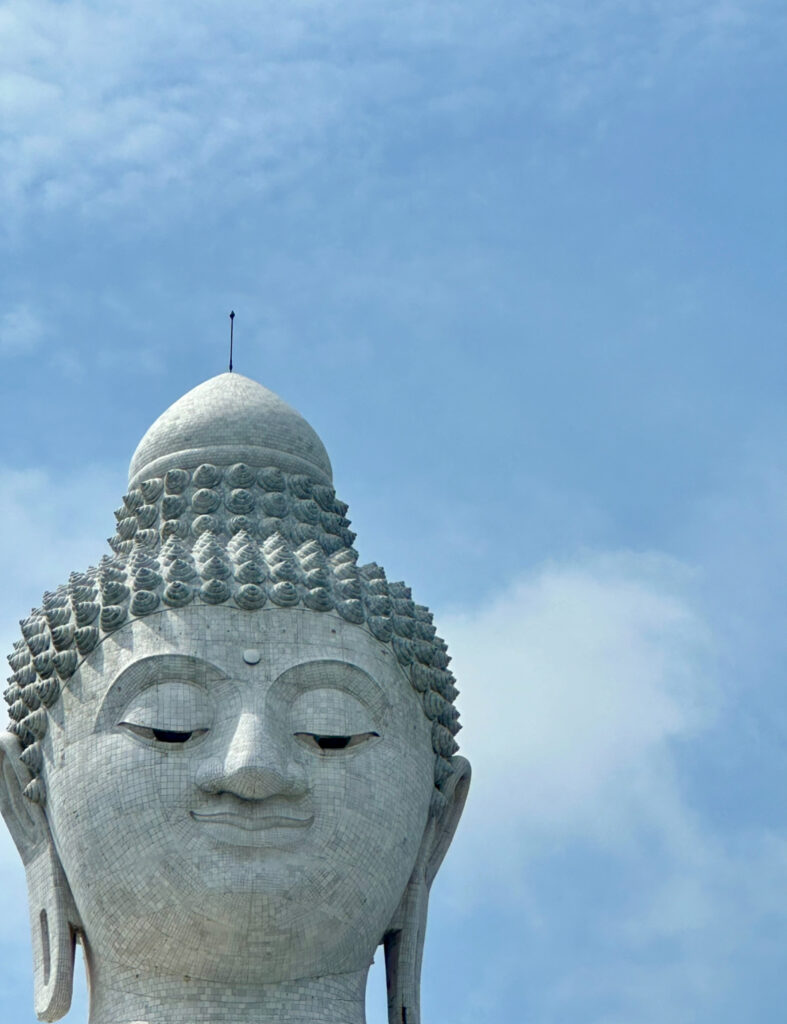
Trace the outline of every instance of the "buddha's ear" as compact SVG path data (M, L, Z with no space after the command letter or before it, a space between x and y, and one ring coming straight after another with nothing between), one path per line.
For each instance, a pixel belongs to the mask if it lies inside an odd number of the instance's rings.
M20 758L22 747L18 737L8 731L0 733L0 810L23 862L27 867L49 840L49 831L44 811L41 806L24 796L24 790L33 780L32 773Z
M471 766L465 757L455 756L451 758L453 773L444 784L441 792L446 802L444 808L434 817L434 827L428 849L425 853L424 867L427 886L430 887L453 839L467 799L471 778Z
M389 1024L421 1024L420 1011L420 979L428 906L429 890L456 831L466 801L471 775L470 764L464 757L453 756L451 760L453 771L441 788L442 799L436 812L430 816L413 873L394 917L383 938L387 980Z
M34 780L30 770L20 759L22 748L17 737L9 732L0 733L0 809L25 866L33 950L35 1010L39 1020L53 1022L66 1014L71 1004L76 935L81 926L73 898L55 847L43 807L24 795L24 790Z

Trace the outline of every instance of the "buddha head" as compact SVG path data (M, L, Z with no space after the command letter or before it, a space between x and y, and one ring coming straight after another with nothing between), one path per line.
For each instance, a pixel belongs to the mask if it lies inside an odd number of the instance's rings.
M456 754L459 723L445 642L436 635L430 612L376 564L359 565L345 505L335 497L330 461L319 438L302 417L268 390L238 374L222 374L189 392L152 424L134 455L111 549L94 567L75 573L23 621L10 661L8 731L0 737L0 808L25 865L32 928L36 1012L41 1020L56 1021L70 1008L75 941L84 944L94 1024L159 1024L245 1020L362 1021L366 973L378 946L384 946L391 1024L420 1024L419 986L429 889L455 831L469 786L469 764Z

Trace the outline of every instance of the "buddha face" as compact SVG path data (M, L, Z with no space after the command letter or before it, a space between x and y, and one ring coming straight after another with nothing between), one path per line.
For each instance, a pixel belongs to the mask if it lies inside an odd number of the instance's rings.
M253 614L231 607L192 606L132 621L104 642L81 666L53 711L45 743L46 815L94 957L137 969L249 985L365 969L401 899L417 857L428 819L434 764L429 722L390 648L335 615L300 609L270 609Z

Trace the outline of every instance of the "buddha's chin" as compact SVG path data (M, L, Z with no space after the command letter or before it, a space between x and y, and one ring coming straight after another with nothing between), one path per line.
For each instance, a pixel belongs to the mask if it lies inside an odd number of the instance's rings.
M126 922L123 937L99 935L91 943L92 958L114 971L124 966L138 977L183 978L236 986L263 986L300 979L352 973L368 967L379 939L366 934L369 920L352 921L329 915L309 915L304 907L297 918L289 921L279 920L277 928L255 916L255 901L246 898L246 910L242 913L240 901L231 900L222 907L224 921L210 917L215 911L208 899L205 916L188 915L177 920L166 916Z
M358 885L358 877L321 877L310 857L309 870L291 850L271 849L262 852L246 846L221 845L222 855L202 858L199 890L187 882L195 865L180 865L181 886L151 885L149 899L143 890L115 894L122 898L112 906L94 890L83 915L91 946L108 960L154 974L191 977L243 985L259 985L363 969L368 963L394 909L377 906L378 919L368 911L374 902Z

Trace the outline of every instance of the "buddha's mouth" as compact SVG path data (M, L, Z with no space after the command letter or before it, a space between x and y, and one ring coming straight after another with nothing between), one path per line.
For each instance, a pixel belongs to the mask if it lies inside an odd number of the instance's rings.
M250 812L242 812L222 810L213 812L207 811L190 811L191 815L194 820L210 824L232 826L251 832L262 831L279 828L306 828L314 822L314 815L303 816L276 812L272 813L266 809L260 808Z

